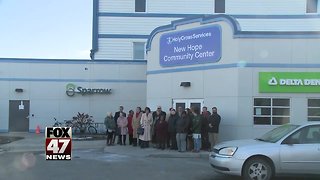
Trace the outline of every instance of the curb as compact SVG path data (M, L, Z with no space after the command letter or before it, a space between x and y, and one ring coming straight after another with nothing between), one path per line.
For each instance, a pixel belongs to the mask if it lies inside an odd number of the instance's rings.
M165 154L151 154L146 157L159 158L208 158L209 156L209 152L208 154L202 153L184 153L178 154L174 153L170 154L169 153Z

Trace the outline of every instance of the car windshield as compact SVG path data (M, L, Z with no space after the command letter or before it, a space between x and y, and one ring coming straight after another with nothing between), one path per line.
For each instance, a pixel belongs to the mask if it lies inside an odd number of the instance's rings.
M268 142L270 142L274 143L281 139L282 138L286 135L291 132L298 127L300 127L297 125L287 124L276 128L266 133L262 136L261 137L256 139L257 140Z

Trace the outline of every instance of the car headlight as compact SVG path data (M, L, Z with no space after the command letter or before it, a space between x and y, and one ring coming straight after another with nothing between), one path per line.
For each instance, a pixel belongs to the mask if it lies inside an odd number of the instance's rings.
M233 156L237 149L237 147L223 147L225 148L221 148L218 153L219 153L219 155L229 156Z

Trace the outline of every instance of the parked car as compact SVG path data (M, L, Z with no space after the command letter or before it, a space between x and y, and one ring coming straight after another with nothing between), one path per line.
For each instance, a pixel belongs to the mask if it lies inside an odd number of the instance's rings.
M228 141L217 144L209 156L209 161L212 167L218 172L231 175L243 176L244 179L255 180L268 180L277 175L283 174L287 175L289 174L320 175L320 122L316 122L303 125L286 124L278 127L268 132L259 138L248 140L240 140Z

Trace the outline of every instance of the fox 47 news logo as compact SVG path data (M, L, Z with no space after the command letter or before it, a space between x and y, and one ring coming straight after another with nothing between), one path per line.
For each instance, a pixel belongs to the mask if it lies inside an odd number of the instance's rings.
M72 132L71 127L46 127L45 135L46 139L45 150L46 156L46 160L71 160L72 142Z

